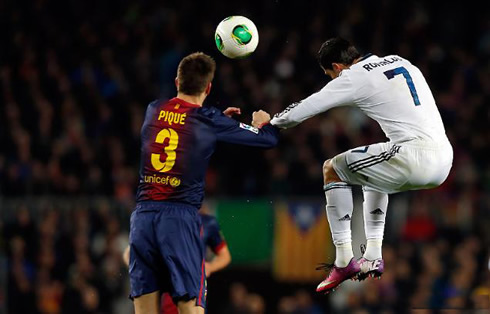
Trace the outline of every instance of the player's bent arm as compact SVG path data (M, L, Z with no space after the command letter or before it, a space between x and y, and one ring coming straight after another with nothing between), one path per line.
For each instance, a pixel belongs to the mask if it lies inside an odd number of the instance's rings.
M254 127L237 121L226 116L220 112L216 112L213 117L213 121L218 141L221 141L236 144L265 148L271 148L277 145L279 134L279 129L274 126L267 124L258 129Z
M231 255L229 251L228 247L225 243L215 254L216 254L213 260L209 262L206 262L205 268L206 270L206 276L208 277L213 273L223 269L231 263Z
M271 121L271 124L280 128L289 128L297 125L307 119L335 107L346 105L350 105L354 102L353 98L354 94L351 80L348 74L344 74L331 81L319 91L313 94L299 102L294 103L289 106L283 111L275 115Z

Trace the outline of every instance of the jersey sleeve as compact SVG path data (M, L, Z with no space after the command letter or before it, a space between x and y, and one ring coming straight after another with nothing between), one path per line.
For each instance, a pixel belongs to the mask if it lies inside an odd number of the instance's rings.
M206 245L208 247L216 254L225 246L226 246L226 242L218 224L217 220L213 217L209 222L207 228L208 226L208 237Z
M236 144L266 148L270 148L277 145L279 134L279 129L272 125L267 124L260 128L257 128L237 121L224 115L223 113L219 112L214 115L213 122L218 141L221 141Z
M354 104L354 90L349 75L345 73L341 73L343 74L331 81L319 91L300 101L292 104L283 111L275 115L271 122L272 125L281 128L289 128L297 125L307 119L335 107Z

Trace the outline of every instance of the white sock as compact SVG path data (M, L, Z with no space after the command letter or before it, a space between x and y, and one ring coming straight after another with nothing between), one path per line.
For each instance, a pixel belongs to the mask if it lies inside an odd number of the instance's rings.
M364 223L367 242L366 250L363 257L369 260L373 260L382 258L382 246L388 201L388 194L375 191L365 187L363 187L364 202L363 205Z
M351 186L343 182L336 182L325 185L324 188L327 204L326 208L326 212L329 223L333 241L336 248L336 256L335 265L338 267L346 267L352 258L353 258L351 230L351 221L353 209L353 203L352 190Z
M366 250L363 256L365 259L370 260L374 260L382 258L382 240L373 239L371 240L367 240Z
M354 256L353 253L352 247L352 243L350 242L346 242L346 243L335 245L336 249L336 258L334 264L338 267L346 267Z

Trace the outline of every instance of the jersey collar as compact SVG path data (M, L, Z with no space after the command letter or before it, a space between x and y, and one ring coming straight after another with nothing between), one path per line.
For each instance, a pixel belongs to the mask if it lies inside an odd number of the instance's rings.
M182 106L194 108L198 108L202 106L196 104L190 103L177 97L175 97L171 99L170 102L174 103L178 103Z
M372 53L368 53L361 57L358 62L360 62L374 55Z

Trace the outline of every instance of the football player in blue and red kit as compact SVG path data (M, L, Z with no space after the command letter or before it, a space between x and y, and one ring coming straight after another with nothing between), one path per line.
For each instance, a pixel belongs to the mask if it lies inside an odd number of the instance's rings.
M201 218L203 230L203 237L202 239L205 249L210 251L210 254L206 254L205 270L207 279L211 274L223 269L231 263L231 255L227 244L217 220L213 215L209 214L208 207L203 204L203 206L200 210L199 214ZM178 309L169 293L163 293L161 299L161 307L160 314L178 314ZM123 254L123 260L126 266L129 266L130 247L128 245Z
M218 141L267 148L275 146L278 140L279 130L270 124L270 115L263 111L253 112L253 123L257 128L235 121L213 107L202 107L203 102L210 92L216 64L212 58L202 53L194 53L182 59L178 67L176 80L177 97L169 100L156 100L149 104L141 132L141 158L139 183L136 199L137 203L130 220L130 263L129 267L130 287L130 297L134 300L135 314L158 314L159 308L160 292L168 292L177 304L180 313L204 313L206 289L204 253L202 224L198 212L204 197L204 179L208 163ZM238 110L233 108L224 112L231 113Z

